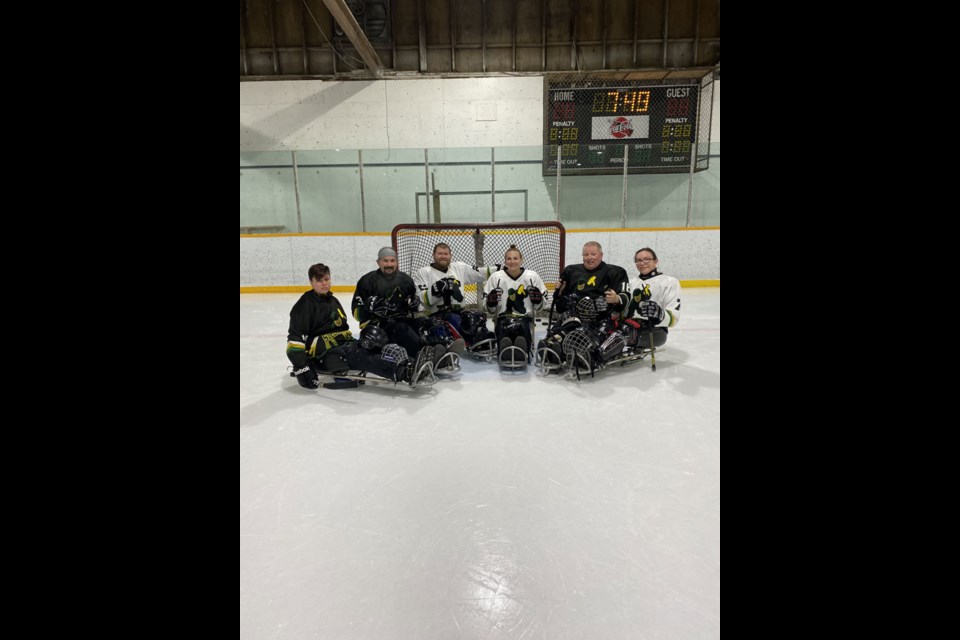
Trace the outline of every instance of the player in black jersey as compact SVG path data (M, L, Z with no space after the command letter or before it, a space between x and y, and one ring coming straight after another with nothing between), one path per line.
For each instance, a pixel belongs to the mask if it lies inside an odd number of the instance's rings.
M368 325L379 326L385 330L391 341L401 345L411 357L415 357L423 344L419 330L421 321L413 316L421 307L416 284L408 274L399 271L396 251L390 247L384 247L379 250L377 261L378 269L370 272L361 277L357 283L352 305L352 313L362 329Z
M406 382L412 386L429 383L432 379L433 347L423 347L414 361L400 345L386 343L385 335L373 335L359 342L352 336L347 323L347 317L339 301L331 292L331 277L329 267L319 262L308 269L312 289L301 296L291 310L286 353L293 367L293 373L302 387L314 390L321 386L320 375L342 374L348 375L350 370L367 371L393 382Z
M618 317L629 302L627 272L621 267L604 262L602 248L599 242L591 241L584 244L582 251L583 263L567 266L562 273L554 295L554 301L560 314L555 324L549 328L547 338L538 342L537 355L538 363L547 371L558 369L565 360L563 346L566 336L576 330L590 335L592 340L601 343L609 320Z

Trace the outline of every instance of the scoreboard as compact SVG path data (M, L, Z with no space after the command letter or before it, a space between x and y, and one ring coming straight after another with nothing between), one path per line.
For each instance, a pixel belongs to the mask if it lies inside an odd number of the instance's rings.
M691 155L696 149L697 110L700 85L611 86L580 88L548 86L545 103L544 132L544 175L556 174L558 146L560 150L561 173L623 173L623 145L628 144L628 172L633 173L656 173L689 172Z

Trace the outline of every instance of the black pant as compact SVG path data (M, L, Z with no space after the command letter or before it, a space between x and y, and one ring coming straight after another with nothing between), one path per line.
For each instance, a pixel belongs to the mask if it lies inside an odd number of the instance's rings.
M532 346L532 319L525 316L521 318L514 318L507 316L500 316L495 326L495 332L498 345L503 337L510 338L512 342L519 336L523 336L529 345Z
M402 346L407 352L411 359L415 359L422 346L423 342L420 335L415 327L419 319L411 318L397 318L381 321L380 325L386 332L392 342Z
M393 380L397 379L394 374L400 363L394 363L383 360L380 353L371 352L364 349L356 342L335 347L325 352L321 357L314 361L318 371L329 373L341 373L347 370L360 370L370 372L382 377Z

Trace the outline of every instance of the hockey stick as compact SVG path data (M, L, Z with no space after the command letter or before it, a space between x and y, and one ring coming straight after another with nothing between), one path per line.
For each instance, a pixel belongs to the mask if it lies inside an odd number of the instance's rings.
M549 337L552 324L552 320L557 299L560 293L565 287L565 282L561 279L558 286L555 288L552 299L550 311L548 315L547 336Z
M380 386L398 388L396 387L415 389L428 388L436 382L435 377L429 378L424 383L412 386L400 382L374 375L370 376L364 371L360 371L356 374L344 374L336 375L331 373L318 371L317 374L321 384L319 388L335 390L339 389L354 388L364 385ZM290 377L296 377L291 371Z
M655 348L654 344L653 335L654 326L652 322L648 320L650 323L650 329L649 336L651 351L651 370L655 372L656 371L655 356Z

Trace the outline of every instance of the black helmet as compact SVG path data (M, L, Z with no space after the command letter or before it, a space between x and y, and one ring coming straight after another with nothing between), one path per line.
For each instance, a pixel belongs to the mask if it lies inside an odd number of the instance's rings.
M377 352L389 343L389 337L384 329L378 326L369 324L361 330L359 340L360 346L367 350Z
M465 311L461 313L460 328L463 335L471 338L475 336L480 329L486 327L486 317L483 313L476 311Z

